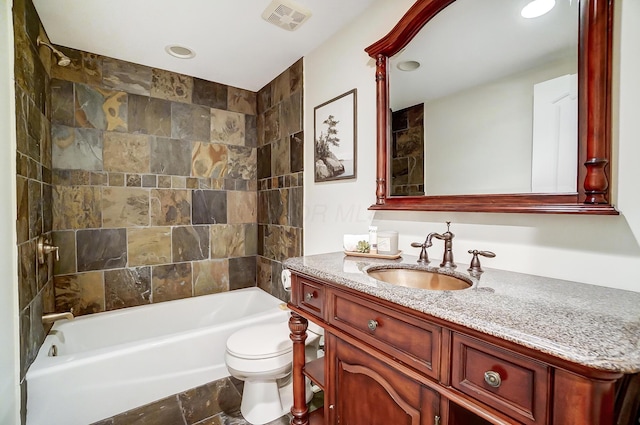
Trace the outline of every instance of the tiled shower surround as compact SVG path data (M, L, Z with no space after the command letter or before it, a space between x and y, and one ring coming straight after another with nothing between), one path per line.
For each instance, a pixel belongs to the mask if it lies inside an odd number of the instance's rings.
M52 190L50 117L50 84L49 69L51 65L50 52L44 48L37 49L36 42L38 35L46 37L35 8L29 0L16 0L13 4L13 15L15 46L15 86L17 147L16 158L16 179L17 213L16 228L18 256L20 361L20 373L24 421L24 408L26 388L24 377L28 368L35 358L44 339L46 330L41 321L42 311L52 311L54 307L52 271L48 264L39 265L36 259L36 241L38 236L52 234Z
M256 93L187 76L69 49L62 49L73 60L69 68L53 67L52 78L53 241L60 249L60 261L55 264L55 300L57 312L73 309L76 314L85 314L230 290L257 285L256 256L261 249L266 253L279 252L280 239L273 239L271 232L259 232L257 221L261 210L269 211L268 205L259 203L257 189L257 146L259 140L267 140L267 129L284 127L268 118L258 127ZM291 186L298 186L298 175L283 172L281 178ZM262 91L275 91L278 79ZM301 102L292 113L301 116ZM273 293L269 281L261 286ZM269 259L283 261L284 257L274 255Z
M31 0L14 0L17 149L17 218L23 423L26 397L25 373L37 354L46 333L41 321L42 312L62 312L73 308L76 316L257 285L284 300L288 299L279 282L282 260L302 253L302 59L256 93L193 77L60 47L73 61L67 68L56 65L47 47L35 47L38 35L48 39ZM60 249L60 261L37 265L35 250L38 235L49 236Z
M52 74L53 241L60 249L60 261L55 264L55 298L57 310L85 314L224 291L256 285L257 223L256 164L257 133L255 111L256 93L153 68L63 48L72 61L69 67L53 67Z

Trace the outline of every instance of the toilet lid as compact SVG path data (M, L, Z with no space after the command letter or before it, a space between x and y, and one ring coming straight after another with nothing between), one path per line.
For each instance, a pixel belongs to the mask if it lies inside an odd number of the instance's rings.
M292 351L292 342L289 337L288 321L279 323L251 326L235 332L228 338L226 346L228 352L236 357L245 358L266 358L279 356Z

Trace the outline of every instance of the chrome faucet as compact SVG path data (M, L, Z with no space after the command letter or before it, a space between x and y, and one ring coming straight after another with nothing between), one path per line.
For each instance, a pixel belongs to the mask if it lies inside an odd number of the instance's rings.
M434 237L444 241L444 252L442 262L439 267L454 268L457 266L454 262L452 248L452 241L455 235L450 230L450 222L446 221L447 229L445 233L441 234L434 232L429 233L426 238L424 243L422 244L415 242L410 245L413 247L421 247L421 252L417 261L419 264L428 264L430 261L426 249L432 246L432 240Z
M70 320L74 319L73 311L73 307L69 312L57 313L46 314L42 316L42 322L45 324L52 323L58 320L65 319Z

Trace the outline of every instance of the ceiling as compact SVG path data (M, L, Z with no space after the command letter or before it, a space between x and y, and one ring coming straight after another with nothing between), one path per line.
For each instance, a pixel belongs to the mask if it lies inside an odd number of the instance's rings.
M301 57L305 56L364 11L374 0L293 0L299 5L311 11L311 17L294 31L288 31L267 22L260 17L272 0L112 0L108 1L88 0L33 0L51 42L63 46L188 75L252 91L258 91ZM165 46L174 44L189 47L197 54L193 59L176 59L165 52Z

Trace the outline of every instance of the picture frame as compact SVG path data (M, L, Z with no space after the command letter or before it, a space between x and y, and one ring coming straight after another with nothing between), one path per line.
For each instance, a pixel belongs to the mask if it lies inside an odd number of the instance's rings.
M357 108L357 89L353 89L315 107L314 112L314 182L323 182L356 178L357 152L357 130L356 126Z

